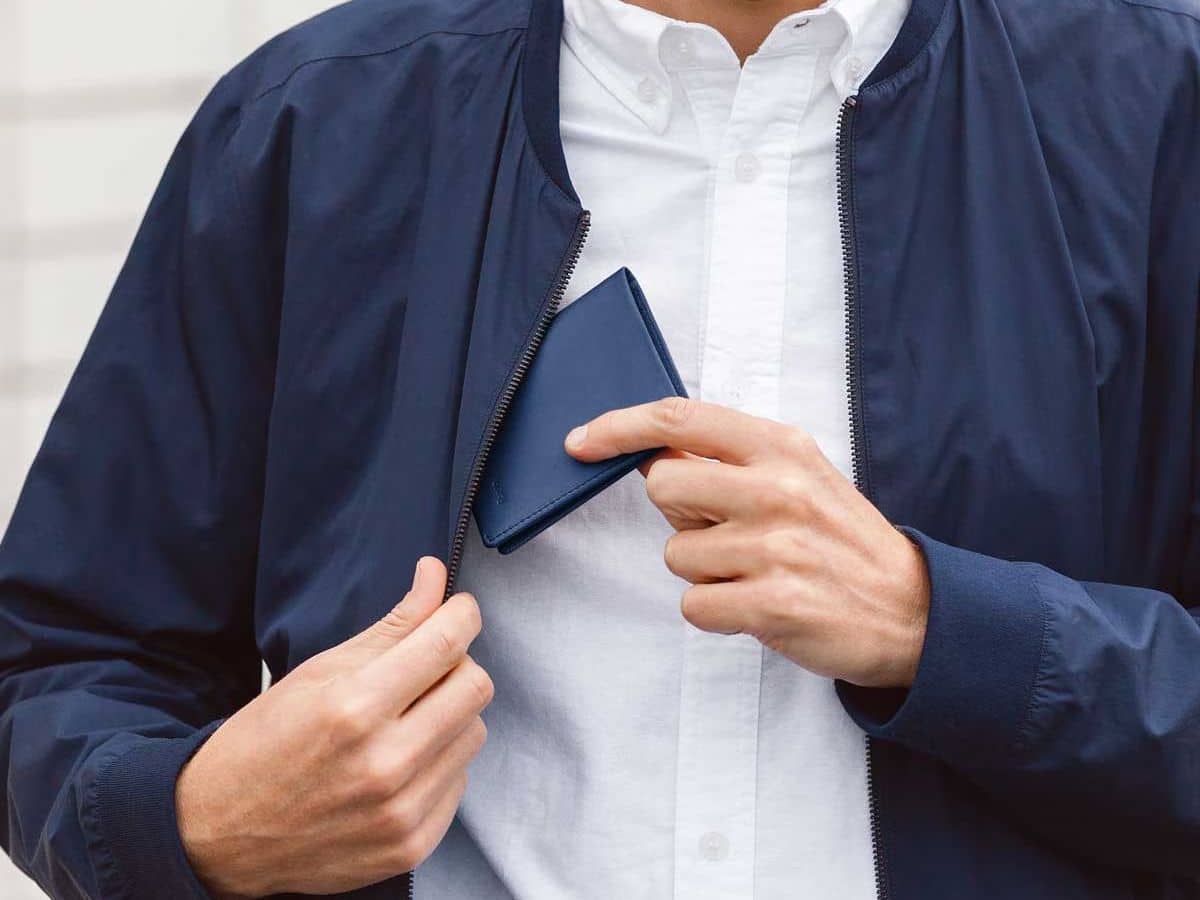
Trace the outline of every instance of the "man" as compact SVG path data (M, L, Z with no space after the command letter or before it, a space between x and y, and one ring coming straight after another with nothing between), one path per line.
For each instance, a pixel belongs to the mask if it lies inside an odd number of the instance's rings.
M435 898L1107 898L1200 896L1200 655L1196 395L1200 240L1200 10L1189 0L911 0L763 0L455 2L357 0L279 37L222 79L181 141L29 479L0 554L7 850L54 897L340 895ZM505 559L484 550L469 521L481 467L552 314L622 264L638 275L693 397L608 413L564 438L564 451L584 461L665 446L652 462ZM255 698L261 657L278 683Z

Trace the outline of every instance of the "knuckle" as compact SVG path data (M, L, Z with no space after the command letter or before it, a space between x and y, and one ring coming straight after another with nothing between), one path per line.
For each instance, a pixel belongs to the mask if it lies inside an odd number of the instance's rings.
M457 708L453 691L461 689L461 685L457 685L453 681L429 697L423 723L428 733L414 734L414 740L422 748L438 736L452 734L466 717ZM418 747L413 747L413 759L418 757Z
M400 795L385 808L385 827L389 833L403 838L410 835L419 829L422 823L422 817L416 803L408 796Z
M771 601L766 604L764 611L764 620L771 624L773 630L783 633L791 633L797 629L812 630L817 623L812 604L805 593L790 585L781 585L776 589Z
M486 725L482 718L476 717L468 727L467 732L467 738L471 751L471 756L474 757L486 744L488 734L488 730Z
M646 478L645 486L648 497L656 504L660 503L666 499L667 476L665 470L665 464L660 463L651 468Z
M482 614L476 598L470 593L461 593L452 598L457 605L464 634L472 638L478 634L482 627Z
M369 719L365 698L350 691L337 690L328 692L318 715L326 732L341 740L353 740L363 736L370 730Z
M683 553L684 549L682 545L683 541L681 534L676 534L669 538L666 542L664 546L663 556L666 567L674 574L679 575L683 564Z
M772 626L795 621L799 613L803 611L805 605L802 593L791 579L775 577L765 580L762 589L762 602L760 606L760 614L765 623Z
M361 762L358 779L361 794L366 797L380 799L388 797L403 780L395 759L380 752L365 754Z
M793 559L797 550L798 542L794 534L788 530L779 529L770 531L763 535L760 541L760 546L765 564L771 567L783 566Z
M396 783L405 784L417 773L418 762L422 748L419 742L411 740L400 744L393 749L392 756L392 766L395 773Z
M783 432L781 440L784 450L788 455L801 460L809 460L820 455L819 447L814 437L805 430L798 428L786 428Z
M614 412L608 412L594 418L588 425L588 436L589 442L607 442L613 439L614 433Z
M695 414L698 404L694 399L681 397L672 397L659 400L653 404L652 413L657 424L665 429L674 430L684 426Z
M488 706L494 697L495 689L493 680L483 667L471 660L467 674L468 682L481 708Z
M432 644L434 653L440 658L445 659L452 658L457 655L457 641L449 631L443 628L436 631L432 636Z
M433 626L431 637L434 652L444 661L448 663L461 658L465 655L467 647L478 633L480 624L478 608L473 599L464 594L454 598L454 606L445 608L445 614L438 617Z
M409 615L398 606L391 610L375 625L382 635L396 639L401 638L410 633L415 623Z
M786 508L792 508L804 504L808 497L807 483L804 478L794 473L787 473L774 480L773 490L768 491L773 498L775 503Z

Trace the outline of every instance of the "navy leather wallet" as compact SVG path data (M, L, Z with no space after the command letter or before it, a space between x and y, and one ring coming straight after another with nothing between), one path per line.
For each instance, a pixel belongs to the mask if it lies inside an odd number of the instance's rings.
M484 545L509 554L638 466L657 452L652 450L591 464L576 462L564 450L564 439L570 430L609 410L687 394L640 287L628 269L621 269L560 312L553 320L530 369L515 396L491 452L474 510Z

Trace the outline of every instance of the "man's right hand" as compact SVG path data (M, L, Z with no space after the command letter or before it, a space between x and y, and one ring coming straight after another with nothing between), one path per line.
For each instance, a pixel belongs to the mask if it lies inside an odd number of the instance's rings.
M328 894L349 891L410 871L429 856L447 831L467 784L466 767L483 746L487 733L480 714L492 698L492 682L466 652L481 628L480 613L473 597L460 593L443 604L446 568L433 557L419 561L411 591L391 613L366 631L309 660L234 715L212 735L180 773L176 790L179 829L187 855L199 877L217 897L259 897L279 893Z

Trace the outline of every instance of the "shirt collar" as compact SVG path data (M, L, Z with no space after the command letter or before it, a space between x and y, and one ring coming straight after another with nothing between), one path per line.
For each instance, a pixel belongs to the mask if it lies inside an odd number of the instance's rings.
M660 53L664 35L674 25L686 25L644 8L619 0L563 0L564 14L563 39L580 61L603 86L656 133L663 133L669 119L672 88L670 79Z
M563 39L591 74L650 129L658 134L666 130L675 94L670 72L683 68L738 67L737 59L727 42L710 26L676 20L622 0L564 0ZM828 0L815 10L792 14L776 25L757 52L764 53L784 52L798 40L793 29L805 28L804 40L811 46L814 38L826 37L835 51L831 72L833 83L843 100L855 93L895 40L909 9L912 0Z
M832 71L833 81L843 100L857 93L862 84L881 61L898 36L911 8L911 0L829 0L822 8L832 7L845 23L850 37L840 50L833 63Z

